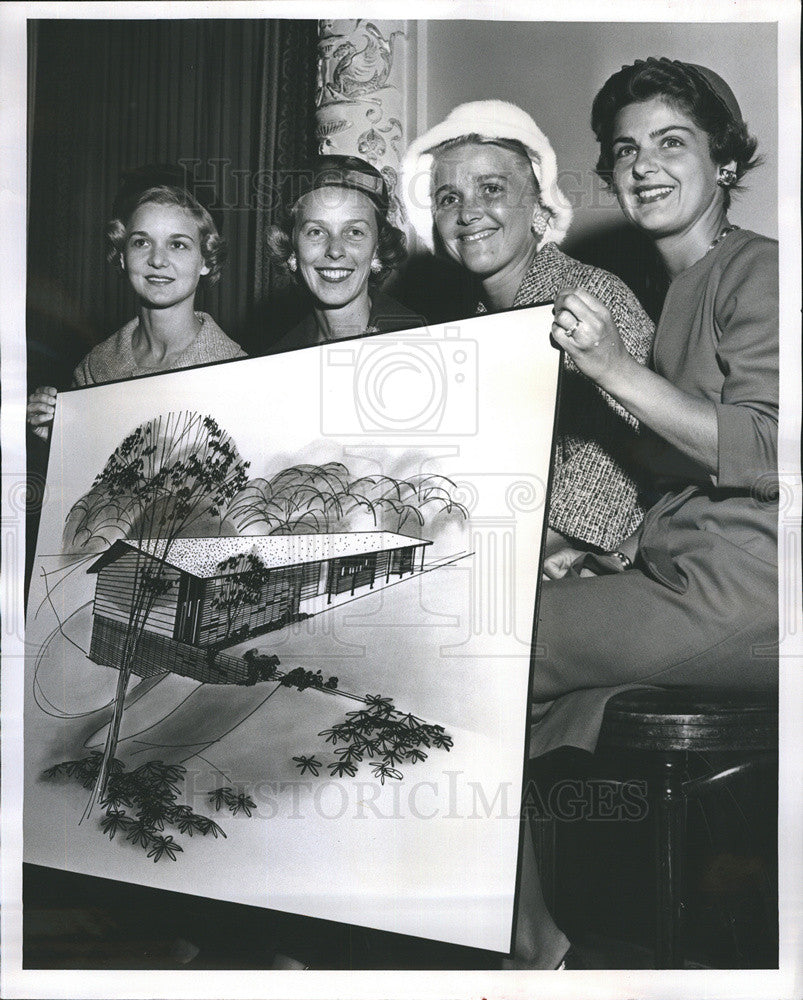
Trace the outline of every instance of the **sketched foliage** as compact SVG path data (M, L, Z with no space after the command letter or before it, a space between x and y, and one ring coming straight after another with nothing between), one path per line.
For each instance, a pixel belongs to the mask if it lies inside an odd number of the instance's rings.
M72 506L65 523L64 546L68 551L99 550L122 538L152 538L184 532L201 519L223 517L231 501L246 486L248 463L241 458L232 439L212 417L191 411L178 411L156 417L135 428L117 447L95 479L90 490Z
M112 759L106 793L101 802L105 811L99 822L100 830L113 841L120 834L120 841L141 848L154 863L164 860L176 861L183 848L173 835L164 831L171 826L179 834L191 837L195 834L227 837L221 826L209 817L195 813L188 805L176 803L186 772L185 767L156 760L146 762L130 772L118 759ZM82 759L62 762L44 771L42 777L48 780L66 779L78 782L84 787L92 787L100 770L103 754L99 751L95 751ZM255 805L249 796L234 796L236 807L232 812L243 812L249 817Z
M211 805L219 812L224 805L234 816L241 812L250 818L257 805L252 798L245 793L239 792L228 786L223 786L209 793L207 797Z
M219 562L217 568L221 578L219 590L210 601L210 606L225 616L226 627L225 638L233 636L239 612L246 607L254 607L260 602L263 589L270 579L270 571L255 553L246 553L232 556Z
M346 714L345 720L319 733L327 744L332 743L335 759L325 764L313 755L300 755L292 758L302 775L308 771L317 776L324 765L332 777L356 776L359 764L365 761L370 767L373 775L384 785L386 779L400 780L405 776L400 765L414 765L428 759L427 750L434 748L449 751L453 745L453 739L442 726L429 723L412 714L399 712L390 698L379 695L366 695L363 700L366 707Z
M255 530L268 534L326 533L337 531L359 530L367 521L375 528L399 533L405 527L415 530L439 516L463 519L467 517L467 508L453 499L455 484L445 476L435 474L417 475L401 479L383 475L354 477L347 466L336 461L322 465L300 464L282 470L270 479L252 479L234 499L228 511L229 518L239 531Z

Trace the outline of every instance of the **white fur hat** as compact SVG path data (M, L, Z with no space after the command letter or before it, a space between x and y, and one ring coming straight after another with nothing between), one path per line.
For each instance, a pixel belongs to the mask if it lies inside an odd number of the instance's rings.
M529 115L514 104L497 100L486 100L462 104L453 109L445 120L414 140L407 149L401 165L400 187L406 214L416 234L429 250L434 250L433 215L431 205L431 172L434 158L430 150L446 141L468 135L477 135L490 141L497 139L517 140L523 145L529 157L540 192L540 201L550 214L547 229L540 243L560 243L568 231L572 217L572 208L558 186L556 157L548 139Z

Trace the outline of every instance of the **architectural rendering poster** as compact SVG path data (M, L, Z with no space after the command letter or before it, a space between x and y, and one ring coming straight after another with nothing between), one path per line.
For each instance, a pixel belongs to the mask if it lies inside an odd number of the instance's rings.
M546 306L447 326L376 337L143 379L63 393L59 401L27 620L24 852L30 863L505 952L511 941L532 630L560 358L550 341L551 308Z
M800 998L803 853L800 514L800 5L793 0L507 2L334 4L326 0L58 4L48 1L0 4L0 355L2 359L2 732L0 991L4 997L480 998ZM763 160L734 193L730 221L780 242L779 592L780 744L777 810L773 776L711 791L726 820L718 824L692 805L682 926L684 969L654 969L653 807L637 822L593 814L584 833L574 803L546 814L557 821L557 877L543 882L550 924L557 922L588 972L506 968L514 892L531 613L545 491L535 454L535 396L499 332L511 317L475 320L476 297L451 264L415 240L397 199L400 164L409 145L465 101L508 100L533 117L556 153L559 185L575 213L561 253L618 274L656 318L663 292L653 261L594 170L599 151L590 123L593 98L609 74L653 55L711 68L732 88ZM261 358L300 317L285 310L280 277L265 253L267 229L292 203L283 185L315 151L360 157L379 169L391 192L389 211L407 232L409 259L385 291L429 321L440 352L403 349L402 365L374 366L370 339L343 352L224 364L83 391L68 391L76 363L135 314L128 281L108 265L103 237L123 175L146 165L179 165L219 217L230 251L220 281L197 302L251 358ZM42 385L59 390L55 435L46 443L26 426L26 397ZM490 413L482 380L505 355ZM442 345L457 339L466 355L456 367ZM270 966L282 951L304 975ZM606 804L592 781L578 799ZM485 953L444 942L487 943ZM295 914L331 914L333 924ZM494 439L487 421L506 422Z

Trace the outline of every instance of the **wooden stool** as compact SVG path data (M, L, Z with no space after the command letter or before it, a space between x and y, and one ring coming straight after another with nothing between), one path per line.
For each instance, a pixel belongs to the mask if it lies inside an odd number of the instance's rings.
M656 879L657 897L656 968L679 968L684 964L679 942L683 897L682 874L685 847L687 802L734 777L760 766L777 766L778 740L778 709L777 692L769 690L731 692L704 688L679 688L671 689L636 689L613 696L607 704L597 751L614 751L619 755L633 751L646 752L656 764L659 777L653 791L658 810L656 828ZM732 754L734 763L722 770L712 770L691 780L688 771L689 755L694 752Z

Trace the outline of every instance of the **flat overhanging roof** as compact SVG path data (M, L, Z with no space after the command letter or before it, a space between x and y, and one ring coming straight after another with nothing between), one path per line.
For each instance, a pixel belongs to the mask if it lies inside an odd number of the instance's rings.
M97 572L122 554L124 548L137 549L162 560L171 566L202 579L224 575L220 563L234 556L254 554L267 569L286 567L346 557L432 544L430 540L385 531L323 534L271 535L185 538L174 539L167 548L164 538L151 538L140 541L128 539L117 541L87 571Z

